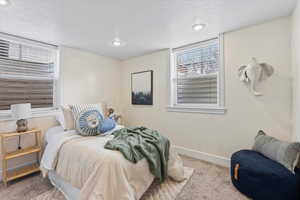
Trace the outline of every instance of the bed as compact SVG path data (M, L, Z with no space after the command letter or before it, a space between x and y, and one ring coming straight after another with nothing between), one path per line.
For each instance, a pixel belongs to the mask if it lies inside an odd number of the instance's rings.
M84 137L79 135L75 130L66 131L60 126L49 129L45 136L46 147L41 162L41 170L44 177L48 176L52 184L62 192L68 200L138 200L148 188L154 180L154 176L150 172L147 161L144 159L135 164L125 159L120 152L103 148L107 141L113 138L111 133L124 127L118 125L112 130L101 136ZM180 158L171 147L168 165L168 175L176 181L180 181L184 179L184 172L182 162Z

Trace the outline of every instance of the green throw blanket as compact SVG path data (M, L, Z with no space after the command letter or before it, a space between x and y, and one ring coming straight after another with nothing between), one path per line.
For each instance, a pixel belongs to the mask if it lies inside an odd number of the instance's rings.
M167 178L167 170L169 155L170 144L169 140L156 131L143 127L137 127L135 128L125 128L118 130L113 133L114 139L110 140L105 144L105 148L107 149L120 151L124 156L128 160L135 163L144 158L147 160L149 167L151 173L162 182Z

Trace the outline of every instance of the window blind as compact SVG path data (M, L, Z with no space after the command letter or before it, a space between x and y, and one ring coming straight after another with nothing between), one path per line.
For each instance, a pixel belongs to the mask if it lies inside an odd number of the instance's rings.
M185 48L184 50L176 52L176 79L177 101L178 104L218 104L218 82L219 60L220 56L219 43L219 38L215 38L210 40L203 42L198 43L197 45L190 48Z
M55 81L58 77L56 68L57 66L56 59L57 49L52 46L48 48L37 45L31 45L12 40L8 40L0 37L0 86L1 84L0 93L0 110L9 110L11 104L27 103L31 103L32 108L49 108L54 107L55 101L54 88L55 90Z

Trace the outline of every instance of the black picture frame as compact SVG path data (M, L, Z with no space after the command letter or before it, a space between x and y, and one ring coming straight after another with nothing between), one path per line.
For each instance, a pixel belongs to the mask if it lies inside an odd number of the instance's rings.
M131 73L131 101L132 105L153 105L153 70L146 70L148 71L144 71ZM145 81L145 83L138 85L140 86L134 85L138 83L137 79L139 79L139 81ZM143 75L145 78L145 80L142 79ZM144 89L141 85L144 85L145 87ZM142 90L137 89L139 86L141 89ZM150 91L147 90L151 89L150 90Z

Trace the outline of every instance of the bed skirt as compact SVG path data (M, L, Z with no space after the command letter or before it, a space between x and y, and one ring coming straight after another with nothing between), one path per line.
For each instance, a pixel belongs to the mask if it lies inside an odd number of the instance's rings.
M48 174L48 177L53 186L57 188L57 189L61 191L67 200L78 200L80 190L77 188L68 183L61 178L55 171L51 170Z

